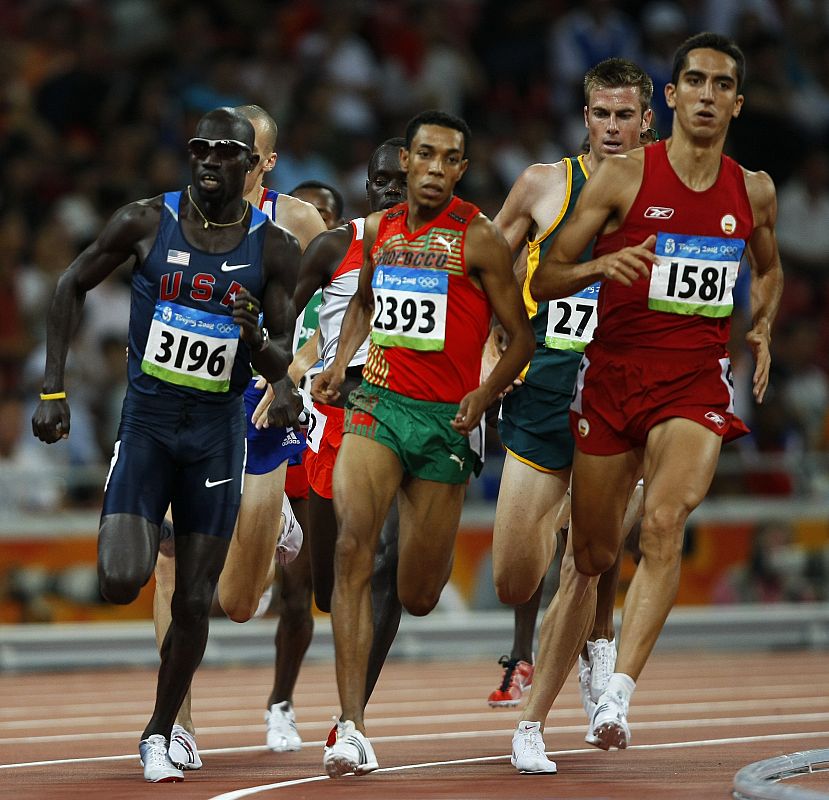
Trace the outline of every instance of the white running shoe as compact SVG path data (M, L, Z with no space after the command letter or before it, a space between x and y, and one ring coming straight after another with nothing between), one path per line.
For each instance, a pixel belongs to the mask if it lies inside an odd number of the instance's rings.
M337 735L336 742L329 748L325 749L323 763L329 778L337 778L349 773L357 775L362 775L377 769L379 765L372 747L369 741L355 726L351 719L337 723Z
M620 694L605 691L599 699L585 737L585 741L604 750L608 750L612 748L625 749L630 741L630 729L627 721L628 707L628 700Z
M584 660L580 653L578 659L578 681L580 698L585 712L589 721L595 709L595 703L592 699L590 690L591 686L591 665L589 660Z
M594 642L587 642L588 651L590 658L590 697L594 704L598 702L599 698L605 691L611 677L614 672L617 656L616 641L599 638Z
M264 615L268 610L273 599L273 583L270 583L262 595L253 616L254 619L258 619L264 616Z
M168 754L173 764L183 770L199 770L202 766L202 761L200 757L194 736L183 727L176 723L172 729Z
M270 709L265 714L267 745L270 750L276 752L284 752L299 751L302 747L302 742L295 723L295 715L290 701L286 700L281 703L271 705Z
M283 566L292 562L299 554L303 541L303 531L293 512L287 495L283 495L282 516L282 532L278 540L276 548L276 558L278 563Z
M162 734L154 734L139 742L140 763L143 767L145 781L151 782L178 782L183 781L184 777L183 771L175 766L170 759L168 753L167 741Z
M555 774L557 770L556 763L546 757L540 722L520 721L512 738L512 749L511 764L522 773L537 774Z

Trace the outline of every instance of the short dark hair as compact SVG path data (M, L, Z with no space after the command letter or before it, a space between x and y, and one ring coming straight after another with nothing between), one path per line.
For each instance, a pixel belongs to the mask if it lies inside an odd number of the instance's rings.
M462 133L464 146L464 156L466 156L471 136L471 129L465 120L453 114L438 110L427 110L418 114L407 123L405 135L405 149L411 149L412 142L419 128L424 125L433 125L453 129Z
M341 218L344 208L344 200L342 194L334 187L329 184L315 180L306 180L294 187L289 193L292 197L298 190L308 189L325 190L331 193L334 200L334 211L337 218Z
M585 105L590 106L590 94L597 89L612 89L624 87L631 87L639 89L641 110L643 114L651 105L653 94L653 82L649 75L637 64L626 59L618 58L609 58L600 62L587 71L584 78L584 91Z
M371 173L373 164L382 150L388 148L394 149L399 151L399 148L406 147L406 140L402 137L393 137L384 141L379 145L375 149L372 153L368 163L368 172Z
M745 78L745 57L739 46L732 40L725 36L711 32L703 32L687 38L675 51L672 70L671 83L676 85L682 70L687 67L688 55L690 51L697 49L710 49L724 53L735 61L737 74L737 89L739 93Z

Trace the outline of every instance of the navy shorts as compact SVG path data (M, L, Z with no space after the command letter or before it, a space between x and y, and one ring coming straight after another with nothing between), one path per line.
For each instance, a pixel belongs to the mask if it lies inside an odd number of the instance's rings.
M247 453L246 472L254 475L266 474L274 470L287 460L290 465L301 464L303 452L307 446L304 434L297 429L284 427L256 429L251 420L253 414L264 393L264 389L255 389L255 378L249 384L244 394L246 423Z
M240 504L245 459L244 408L241 398L235 398L225 403L201 403L196 399L174 400L143 395L128 391L123 404L119 433L106 482L102 516L133 513L160 526L168 506L172 507L173 523L178 534L197 532L229 539L232 535Z

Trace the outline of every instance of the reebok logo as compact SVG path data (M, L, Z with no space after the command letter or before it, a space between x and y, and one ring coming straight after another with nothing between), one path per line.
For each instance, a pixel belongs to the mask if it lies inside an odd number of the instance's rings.
M672 217L675 212L674 208L651 206L645 210L644 215L645 218L668 219Z
M239 264L231 265L225 260L221 266L221 271L225 272L229 272L244 268L250 266L250 264Z
M214 481L208 478L205 479L205 488L209 488L232 481L233 479L231 476L230 478Z
M705 414L705 418L711 421L720 428L725 427L726 421L724 417L718 413L713 411L710 411Z

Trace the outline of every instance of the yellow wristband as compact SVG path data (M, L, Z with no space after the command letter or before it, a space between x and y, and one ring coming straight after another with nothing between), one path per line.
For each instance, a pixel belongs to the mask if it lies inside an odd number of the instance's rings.
M59 391L61 392L47 393L40 393L40 398L42 401L57 400L61 400L66 399L67 396L65 391Z

